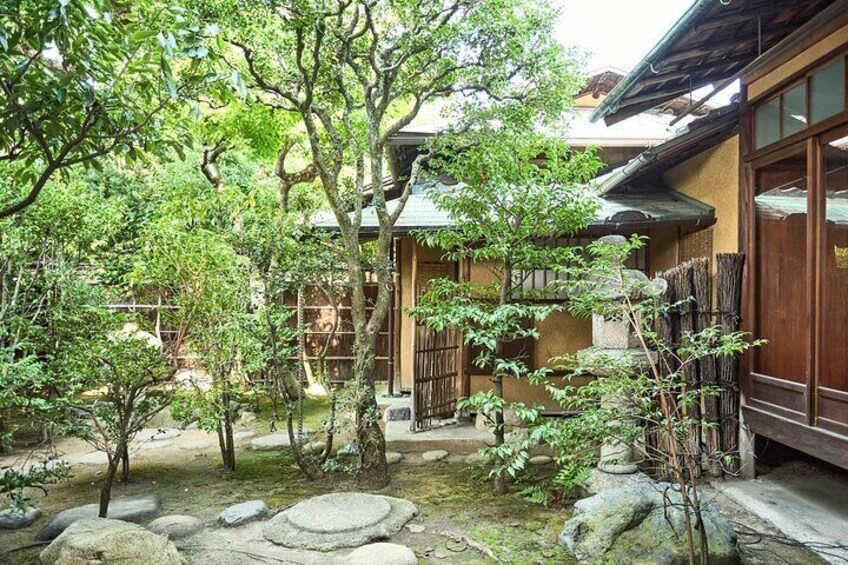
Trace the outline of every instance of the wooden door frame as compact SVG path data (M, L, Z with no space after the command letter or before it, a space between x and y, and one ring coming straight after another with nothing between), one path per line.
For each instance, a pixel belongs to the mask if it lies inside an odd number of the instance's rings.
M740 157L740 247L746 254L743 299L743 329L758 338L756 293L758 286L756 243L756 211L754 201L757 189L756 170L779 161L802 150L806 156L807 194L806 260L807 264L806 313L808 334L806 379L804 385L804 412L802 420L791 418L776 405L767 407L752 396L752 382L763 377L753 371L755 351L745 356L742 367L742 408L745 421L754 433L765 436L844 468L848 469L848 436L817 426L819 407L818 390L821 384L824 322L823 301L823 268L825 264L826 218L825 172L822 163L822 146L829 141L848 134L848 121L833 126L824 131L808 132L808 138L789 144L784 144L769 152L753 151L753 109L744 102L746 93L743 85L741 114Z

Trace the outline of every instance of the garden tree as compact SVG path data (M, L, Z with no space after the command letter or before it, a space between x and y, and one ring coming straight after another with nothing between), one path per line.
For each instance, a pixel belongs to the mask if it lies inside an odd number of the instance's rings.
M646 360L636 364L632 358L605 355L565 356L559 362L572 376L604 374L584 386L545 384L552 397L566 410L575 414L573 418L537 420L530 433L531 437L552 447L559 468L553 484L567 492L584 480L597 461L599 446L609 442L632 446L650 468L667 470L667 477L674 485L684 511L690 563L710 564L707 534L702 518L701 466L713 462L720 466L730 461L731 453L701 453L698 441L692 441L692 429L709 429L720 424L701 420L694 409L720 393L717 386L690 387L687 374L692 367L708 359L739 356L749 349L763 344L762 340L751 340L743 332L725 331L719 326L708 327L696 332L685 332L681 343L670 343L661 329L670 314L686 302L670 304L663 300L665 283L632 276L624 265L633 252L645 244L644 238L634 236L620 245L600 240L590 244L588 256L579 258L565 268L569 311L578 316L598 315L627 321ZM646 429L656 434L656 441L645 441ZM625 395L621 402L609 403L601 400L620 396Z
M183 407L187 406L197 409L201 415L200 427L218 433L224 468L230 472L235 466L232 426L236 413L242 373L239 360L253 358L245 350L253 343L243 325L250 301L250 265L246 258L237 254L224 232L201 227L186 228L180 220L164 217L148 227L142 250L136 260L136 269L130 276L133 288L142 293L156 293L166 298L170 309L162 313L162 324L174 329L174 337L167 342L173 361L184 352L198 353L198 369L205 368L211 377L211 383L197 383L174 412L183 419L190 419L192 412Z
M418 179L426 153L416 161L393 206L388 205L383 179L387 173L385 149L390 138L414 120L424 105L455 96L457 116L460 110L524 104L559 108L557 96L566 97L574 62L554 39L553 27L557 14L548 2L521 0L425 0L388 2L376 0L301 0L259 3L236 0L202 2L205 16L220 23L224 37L235 49L228 62L240 69L255 100L298 116L305 131L313 169L337 221L348 267L354 332L356 415L361 479L371 485L386 484L385 440L380 429L374 386L374 354L377 335L389 309L392 281L390 254L392 229ZM363 291L367 272L358 237L363 207L370 202L379 220L373 268L379 286L372 310ZM363 193L370 184L370 199Z
M510 343L523 338L538 338L534 325L559 308L535 300L555 295L552 281L547 287L527 288L526 282L535 269L548 270L557 265L570 262L580 249L557 245L557 238L571 237L587 227L594 218L598 203L585 186L599 168L594 153L570 150L564 141L533 131L541 126L534 112L514 112L508 120L494 127L478 128L441 144L435 166L461 182L453 186L431 184L427 191L438 207L450 215L453 225L449 228L419 234L419 240L429 247L443 250L445 259L488 266L492 274L492 283L483 284L443 279L432 282L411 313L433 330L459 330L467 344L480 350L472 363L491 372L492 390L478 392L458 405L482 413L492 420L496 446L485 451L494 464L492 472L498 492L506 491L505 474L515 476L527 460L526 445L514 453L515 446L505 445L503 382L504 378L535 378L546 369L532 370L522 352L509 351ZM520 415L526 408L517 402L514 408Z
M5 360L2 373L3 398L0 402L0 426L12 419L41 430L45 440L51 442L54 424L51 399L61 396L66 388L65 379L74 369L71 358L75 350L96 331L91 308L99 303L99 296L84 279L94 276L92 272L81 274L80 265L103 257L106 242L116 232L120 216L119 208L78 178L57 185L41 203L16 218L0 220L0 349ZM2 434L9 441L14 430L8 427Z
M78 352L85 360L80 362L81 367L87 359L89 366L75 375L73 388L69 390L63 402L64 407L79 418L72 432L107 456L107 469L101 488L99 504L99 517L106 518L112 489L119 464L128 462L127 454L130 442L155 415L170 405L172 396L169 387L174 374L174 370L164 351L158 345L150 343L143 334L132 331L114 331L89 344L85 351Z
M336 426L337 396L328 374L326 357L335 336L339 318L337 305L346 288L347 273L337 241L328 235L312 231L307 221L313 210L302 205L309 199L295 198L299 206L282 215L277 200L270 202L266 192L265 199L256 201L256 206L244 211L236 248L250 259L255 277L261 288L261 298L255 314L264 320L260 334L265 343L266 379L270 384L275 419L277 415L277 398L281 400L285 415L285 423L296 462L307 477L312 478L322 473L322 467L332 451ZM303 449L308 438L303 432L303 411L308 381L307 370L328 397L330 410L325 423L326 442L323 452L315 453ZM307 358L304 312L304 298L307 288L321 293L330 305L333 322L315 359ZM292 308L291 297L296 297L296 307Z
M165 112L187 98L194 98L221 86L212 65L210 48L216 32L215 26L199 27L193 15L176 2L161 3L150 0L116 3L105 0L72 0L57 2L50 0L8 0L0 4L0 160L15 164L0 199L0 219L29 207L56 173L78 165L98 167L100 157L117 153L131 160L141 156L141 149L152 144L181 144L181 120L173 120L165 127Z

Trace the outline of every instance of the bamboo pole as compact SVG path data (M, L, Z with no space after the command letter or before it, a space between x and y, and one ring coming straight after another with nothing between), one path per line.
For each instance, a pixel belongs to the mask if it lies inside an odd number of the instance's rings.
M718 381L721 388L719 399L719 414L721 429L721 446L724 453L732 456L726 471L733 474L739 471L738 446L739 418L739 358L735 357L722 357L718 359ZM718 290L717 297L719 316L723 335L740 330L740 317L744 255L739 253L724 253L717 255L717 280Z

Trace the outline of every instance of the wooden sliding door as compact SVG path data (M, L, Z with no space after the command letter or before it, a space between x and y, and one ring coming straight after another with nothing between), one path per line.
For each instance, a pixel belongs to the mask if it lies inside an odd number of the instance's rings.
M768 340L768 344L752 351L745 412L746 420L753 431L848 468L848 126L782 149L751 163L751 178L754 184L751 202L752 216L748 229L750 259L748 296L752 306L748 328L756 337Z
M819 251L821 304L818 327L821 335L818 355L820 359L819 377L815 390L815 423L822 428L848 436L848 129L844 129L822 138L820 180L822 188L820 237L821 243Z
M806 145L791 149L755 170L753 275L756 280L754 296L755 306L754 326L757 337L768 340L768 344L754 351L751 378L751 402L765 405L782 416L798 421L805 420L806 389L810 368L811 333L810 328L810 263L808 251L809 214L808 209L810 190L807 180L808 159Z

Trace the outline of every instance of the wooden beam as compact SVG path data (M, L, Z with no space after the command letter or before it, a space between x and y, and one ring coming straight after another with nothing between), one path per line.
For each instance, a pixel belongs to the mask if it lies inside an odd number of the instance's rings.
M783 37L794 31L799 26L793 25L785 25L778 27L763 31L762 36L758 33L751 33L738 37L729 37L720 41L726 41L733 42L734 47L751 44L755 45L761 40L765 42L778 37ZM696 46L670 52L667 56L663 58L662 63L674 63L684 61L695 57L714 54L718 51L715 44L716 39L711 38Z
M806 7L809 5L809 0L781 1L776 3L770 0L752 8L744 7L736 11L727 13L722 15L707 19L697 24L694 29L700 31L710 30L720 28L725 26L749 21L758 17L765 17L778 13Z

